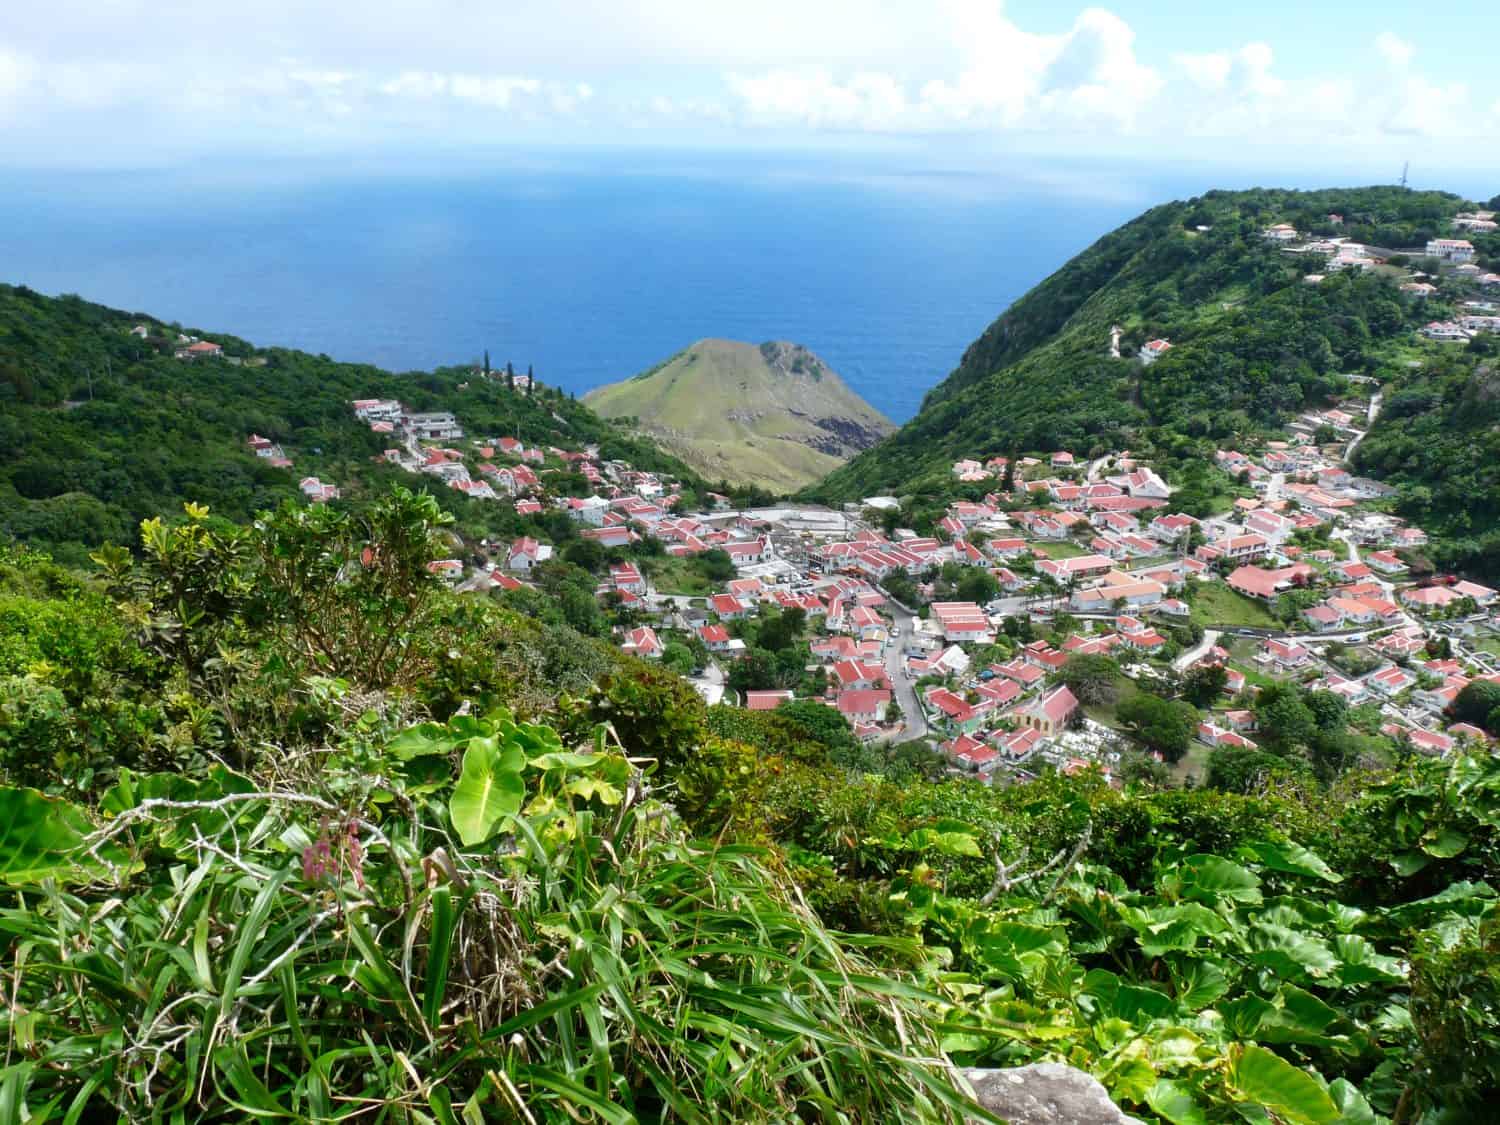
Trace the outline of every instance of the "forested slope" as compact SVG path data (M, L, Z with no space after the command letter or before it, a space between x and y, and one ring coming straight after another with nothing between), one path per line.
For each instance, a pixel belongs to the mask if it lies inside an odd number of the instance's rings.
M365 483L381 491L399 474L371 463L389 442L353 420L348 403L356 397L397 397L415 409L452 410L473 435L514 435L526 442L574 448L600 442L604 456L621 456L642 469L661 468L696 480L690 470L646 442L630 437L558 391L543 387L533 397L508 389L504 381L476 378L469 367L400 374L289 349L261 348L223 334L188 329L223 345L227 359L173 359L179 329L144 314L109 309L74 297L50 298L20 287L0 286L0 534L48 548L76 563L101 542L132 540L139 520L179 510L182 501L202 502L229 519L244 519L295 494L299 478L316 474L357 495ZM244 442L254 432L279 442L294 462L292 470L274 469L247 453ZM441 498L450 507L479 504L452 493ZM148 339L130 334L135 325L148 326Z
M1395 288L1380 277L1341 277L1316 287L1301 285L1298 265L1260 236L1263 228L1276 220L1294 222L1301 230L1333 232L1325 215L1341 210L1352 217L1338 232L1350 237L1408 245L1433 235L1462 201L1444 194L1374 188L1306 193L1276 191L1222 192L1158 207L1106 236L1014 304L970 347L958 369L929 393L918 415L891 438L831 476L824 491L841 496L886 487L936 469L954 457L1007 453L1012 449L1108 447L1157 428L1198 436L1225 437L1257 425L1269 425L1334 387L1333 375L1378 365L1371 343L1404 332L1409 319ZM1163 335L1173 340L1173 351L1147 370L1134 358L1140 344ZM1121 360L1108 357L1111 325L1122 327ZM1379 221L1363 224L1351 220L1360 213Z

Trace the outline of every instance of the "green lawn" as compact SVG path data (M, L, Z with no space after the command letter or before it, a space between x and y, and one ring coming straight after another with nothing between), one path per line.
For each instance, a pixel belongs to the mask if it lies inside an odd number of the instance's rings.
M647 565L652 573L651 581L658 593L694 596L703 596L711 593L711 585L691 563L690 559L674 556L650 559Z
M1191 608L1191 620L1207 627L1218 625L1274 628L1281 624L1261 603L1242 596L1220 582L1197 585Z
M1489 635L1472 641L1472 647L1478 650L1495 656L1500 657L1500 636Z
M1048 541L1035 544L1051 559L1056 560L1083 556L1092 553L1071 541Z

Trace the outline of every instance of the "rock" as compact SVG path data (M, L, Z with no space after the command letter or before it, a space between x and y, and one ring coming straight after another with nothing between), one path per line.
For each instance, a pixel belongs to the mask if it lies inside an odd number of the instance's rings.
M1039 1063L1023 1067L1000 1069L966 1069L959 1072L973 1090L979 1105L1012 1125L1141 1125L1138 1119L1126 1115L1112 1102L1102 1084L1086 1073L1066 1065L1055 1063Z

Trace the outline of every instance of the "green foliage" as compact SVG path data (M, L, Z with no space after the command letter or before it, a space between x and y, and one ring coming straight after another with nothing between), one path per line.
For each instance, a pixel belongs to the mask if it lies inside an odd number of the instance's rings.
M554 390L524 396L465 367L399 374L286 349L257 349L245 341L215 335L232 359L183 362L173 358L177 328L71 297L49 298L22 287L0 285L0 499L0 540L9 537L50 551L70 564L81 565L92 548L131 540L140 523L192 501L238 523L298 496L297 480L308 473L339 483L356 506L403 474L372 462L389 442L352 419L349 402L362 397L396 397L415 410L452 409L472 434L514 435L529 444L575 448L597 443L603 458L624 458L640 469L667 471L696 487L703 484L685 465ZM442 489L438 499L472 534L511 537L537 528L507 508ZM244 442L254 432L279 442L296 465L292 470L274 468L247 452ZM152 335L143 340L129 333L136 323L146 323Z
M108 822L15 789L0 794L49 855L81 865L91 841L171 841L131 876L131 894L50 865L62 885L34 895L20 886L40 874L35 862L0 864L0 883L13 888L0 931L31 954L17 961L0 1026L31 1046L4 1070L5 1100L20 1120L66 1105L75 1117L207 1121L256 1117L329 1121L352 1105L375 1105L406 1120L771 1120L796 1107L799 1119L960 1120L963 1101L934 1059L939 1047L927 1014L935 1002L904 972L878 971L863 952L843 948L753 850L695 846L627 760L597 739L587 752L563 751L552 731L514 727L497 717L509 753L522 753L525 807L513 801L515 837L485 849L448 834L431 810L452 783L444 778L410 789L395 776L416 758L444 766L459 749L475 754L487 719L415 730L390 747L385 796L346 808L325 795L236 789L189 798L121 798ZM215 826L202 819L208 808L233 810ZM447 799L456 803L469 775L468 765Z
M1144 692L1138 692L1121 701L1116 712L1118 718L1132 733L1150 748L1161 753L1168 762L1176 762L1182 758L1192 741L1198 722L1198 709L1189 703L1164 699Z

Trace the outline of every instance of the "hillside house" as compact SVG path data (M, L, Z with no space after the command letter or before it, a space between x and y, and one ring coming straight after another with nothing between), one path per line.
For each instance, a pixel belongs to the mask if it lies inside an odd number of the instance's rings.
M542 544L532 537L522 537L512 544L507 555L507 569L528 572L538 565L551 559L554 551L550 545Z
M449 412L404 413L401 420L402 426L407 434L419 440L433 441L455 439L463 437L463 431L453 414Z
M1159 338L1144 343L1138 351L1138 357L1142 363L1148 365L1153 363L1167 352L1172 346L1169 340Z
M792 690L782 690L769 690L749 691L745 692L745 708L752 711L773 711L783 703L790 702L795 698Z
M651 626L642 626L628 632L620 648L626 653L649 659L657 659L663 654L664 646Z
M1428 241L1425 248L1425 255L1445 263L1454 264L1471 262L1475 255L1475 249L1468 240L1439 238Z

